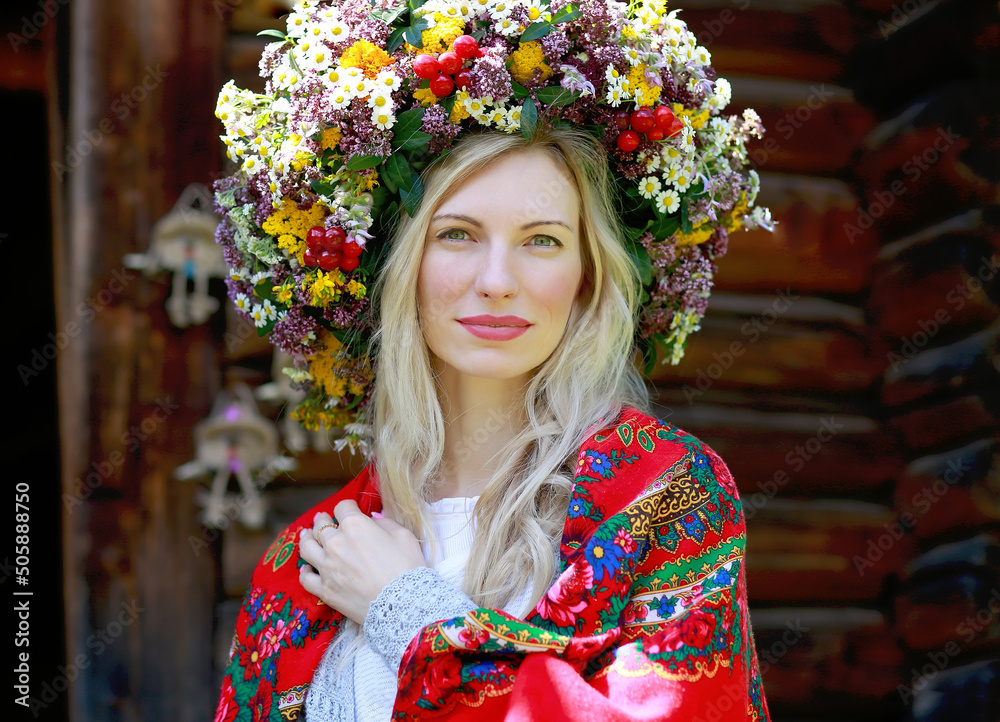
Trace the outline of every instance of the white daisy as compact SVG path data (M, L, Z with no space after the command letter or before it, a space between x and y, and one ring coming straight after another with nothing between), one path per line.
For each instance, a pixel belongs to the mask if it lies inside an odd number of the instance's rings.
M680 195L674 190L668 188L656 196L655 200L655 204L658 211L664 214L670 214L675 212L679 208L680 202Z
M372 114L372 121L381 129L388 130L395 124L395 117L390 109L376 108Z
M242 167L243 172L250 176L254 176L265 168L266 164L257 155L247 155L243 162Z
M624 54L626 59L632 67L640 64L641 60L639 51L635 48L625 47L624 50Z
M687 172L691 169L688 166L678 171L673 179L673 184L678 192L684 192L689 188L692 181L692 175Z
M639 192L644 198L651 199L661 190L661 181L655 176L647 176L640 181L639 186Z
M262 312L267 320L274 320L277 316L277 310L273 303L268 299L265 299L261 305Z
M350 38L350 27L339 21L335 21L325 25L324 28L325 37L335 43L344 42Z
M264 311L263 306L258 305L251 308L250 316L257 328L262 328L267 325L268 319L266 314Z
M401 85L401 79L393 70L382 69L375 78L374 83L379 92L389 93L398 89Z
M374 110L379 110L391 112L393 108L392 100L389 94L381 92L377 89L372 92L367 101L368 106Z

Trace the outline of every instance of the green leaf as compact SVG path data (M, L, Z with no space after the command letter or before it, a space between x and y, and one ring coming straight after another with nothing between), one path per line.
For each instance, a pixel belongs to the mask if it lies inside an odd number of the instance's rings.
M525 43L543 36L549 33L553 29L551 24L546 22L535 22L528 26L519 38L519 42Z
M392 146L397 149L416 149L426 145L432 137L428 134L420 131L423 116L425 109L419 106L400 114L394 127L394 133L392 141Z
M401 189L400 193L404 211L411 217L414 216L422 198L424 189L420 176L414 173L410 180L410 185L409 189Z
M407 41L412 45L418 47L422 47L421 34L423 30L427 29L429 23L427 19L423 17L421 17L406 29L404 35Z
M316 179L312 179L310 183L311 188L317 195L332 196L334 192L334 188L330 183Z
M389 54L393 52L402 45L407 28L405 26L400 28L396 28L390 35L387 41L386 50Z
M582 13L577 4L568 4L555 13L552 17L551 22L554 24L567 22L581 17Z
M450 95L441 101L440 105L447 113L449 117L453 109L454 105L457 100L457 95Z
M657 240L664 240L672 235L680 228L681 224L680 220L675 215L669 216L658 216L652 222L649 229Z
M539 89L536 93L537 100L548 105L558 106L567 105L575 101L582 94L578 91L571 91L560 86L547 86Z
M522 105L520 117L520 129L523 137L530 139L534 133L537 126L538 116L537 107L533 99L528 96Z
M372 15L386 24L391 25L409 10L406 6L400 6L396 8L384 10L377 10L372 12Z
M401 191L405 190L410 191L412 172L404 153L394 153L385 161L383 176Z
M640 280L643 287L648 287L654 282L652 262L644 246L640 244L635 244L630 250L630 254L639 274Z
M513 91L515 97L520 98L524 98L529 95L529 91L521 84L517 82L512 80L511 83Z
M383 156L375 155L361 155L353 157L347 161L346 166L349 170L362 170L375 167L382 163L384 159Z
M286 41L288 40L286 34L278 30L274 29L266 29L257 33L257 37L263 36L274 37Z
M680 213L680 227L683 233L689 233L693 230L689 218L688 199L686 196L681 198Z
M409 4L412 9L415 10L421 7L427 0L409 0Z
M399 149L410 150L420 150L427 147L432 137L430 134L421 131L417 131L412 134L398 146Z

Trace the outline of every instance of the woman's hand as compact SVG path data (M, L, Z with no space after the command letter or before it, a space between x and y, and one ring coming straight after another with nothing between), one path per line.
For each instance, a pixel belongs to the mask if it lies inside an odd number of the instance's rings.
M310 565L300 567L300 581L304 589L316 595L325 603L359 624L363 623L370 604L384 587L405 571L426 565L418 540L408 529L386 517L371 518L364 514L352 499L338 503L334 510L339 526L326 512L315 515L313 528L303 528L299 541L301 557Z

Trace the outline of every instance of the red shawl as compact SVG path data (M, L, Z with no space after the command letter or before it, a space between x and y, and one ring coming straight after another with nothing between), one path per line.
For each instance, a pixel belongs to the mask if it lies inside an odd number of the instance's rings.
M768 719L747 608L744 564L745 526L736 488L725 462L695 437L630 408L618 423L595 433L582 444L561 545L560 576L524 621L488 607L428 625L412 640L401 662L393 720L547 720L730 722ZM305 691L342 617L299 586L297 535L319 510L330 512L341 499L354 498L366 514L382 509L372 465L337 494L301 516L275 540L256 567L238 618L215 722L303 720Z

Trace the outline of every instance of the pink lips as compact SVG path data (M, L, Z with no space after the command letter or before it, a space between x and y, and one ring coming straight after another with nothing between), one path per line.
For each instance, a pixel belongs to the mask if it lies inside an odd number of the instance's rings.
M489 340L508 340L518 337L527 331L531 324L525 319L515 316L508 315L502 316L479 315L457 319L469 332L478 337Z

